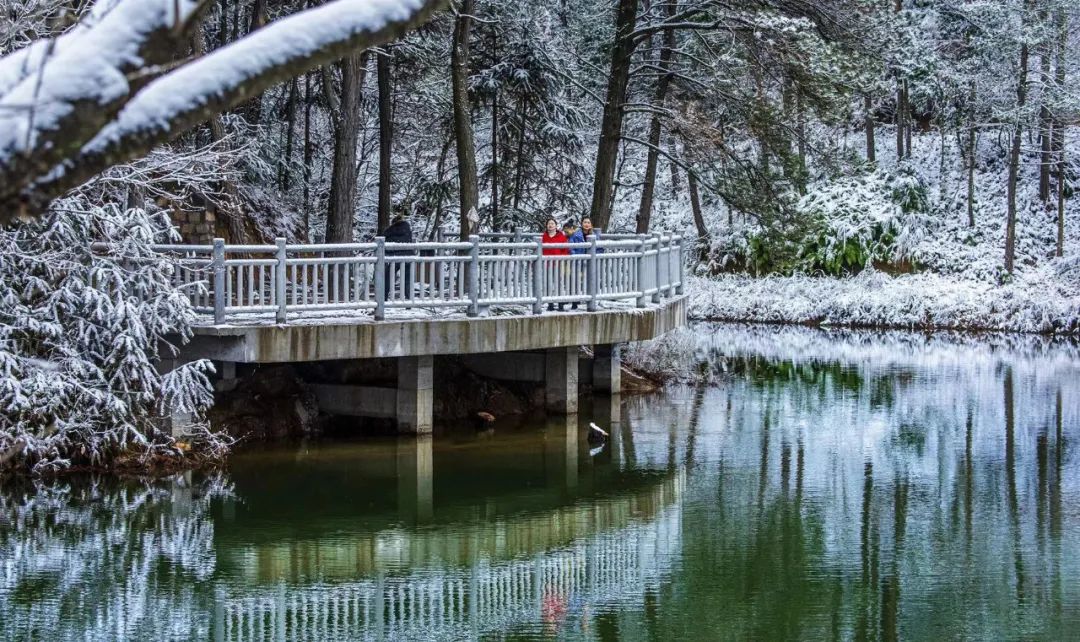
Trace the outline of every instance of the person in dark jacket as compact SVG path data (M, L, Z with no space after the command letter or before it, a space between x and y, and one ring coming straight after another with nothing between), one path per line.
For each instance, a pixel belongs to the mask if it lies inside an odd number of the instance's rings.
M386 299L390 299L390 293L394 284L395 275L400 273L403 280L404 298L411 299L413 290L411 263L405 262L388 262L385 267L385 277L384 294ZM381 234L386 243L414 243L411 227L403 214L398 213L393 219L391 223ZM385 251L387 256L408 256L414 253L410 250L393 249Z

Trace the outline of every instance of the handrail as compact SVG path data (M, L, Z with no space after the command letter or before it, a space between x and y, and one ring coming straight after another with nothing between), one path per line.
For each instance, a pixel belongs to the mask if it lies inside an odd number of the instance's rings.
M493 306L528 306L535 315L543 312L546 305L584 303L589 311L596 311L603 301L633 300L639 308L683 293L684 279L683 237L676 235L606 235L603 240L580 243L543 244L538 236L511 234L509 243L481 239L508 238L503 234L472 235L468 242L388 243L382 236L369 243L327 244L291 244L279 237L273 245L232 245L219 238L210 245L157 245L152 249L175 258L174 283L184 288L197 312L211 316L213 324L263 322L271 315L277 324L286 324L308 312L369 312L377 321L385 318L388 308L459 308L474 318Z

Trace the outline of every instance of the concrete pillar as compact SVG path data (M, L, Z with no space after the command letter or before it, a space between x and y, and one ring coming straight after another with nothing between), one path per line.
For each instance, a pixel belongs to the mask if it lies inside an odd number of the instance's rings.
M593 378L593 391L599 393L619 393L621 389L621 344L594 345Z
M578 346L559 348L553 348L545 350L545 401L547 412L555 414L570 415L578 413Z
M433 514L433 440L431 435L421 435L414 438L400 438L396 444L396 470L398 490L398 507L401 518L408 524L420 524L429 522Z
M194 422L194 417L192 413L187 412L183 412L178 409L166 409L167 414L159 418L157 422L161 429L167 432L174 437L180 437ZM161 358L156 366L159 374L166 374L181 366L185 362L177 359L169 358Z
M218 377L214 384L215 390L219 392L228 392L235 389L238 383L236 373L236 363L232 361L221 361L216 364L217 373Z
M416 357L402 357L397 360L398 376L396 400L396 416L399 433L430 434L433 428L433 357L429 355Z
M576 491L578 484L579 432L577 415L567 415L562 417L549 419L545 428L543 449L544 455L545 476L549 485L563 488L569 492Z
M595 396L593 400L593 416L592 421L612 434L619 430L621 422L621 395L618 393L604 394Z

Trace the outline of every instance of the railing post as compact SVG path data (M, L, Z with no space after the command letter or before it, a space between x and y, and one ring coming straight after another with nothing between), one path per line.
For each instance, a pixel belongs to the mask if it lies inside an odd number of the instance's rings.
M586 282L587 293L589 297L587 308L589 312L598 310L598 282L597 259L597 244L596 235L592 233L588 254L589 258L587 263Z
M375 298L376 305L374 315L375 320L383 320L385 316L386 280L385 265L386 267L385 254L385 238L378 235L375 239L376 247L375 254L376 258L374 278Z
M646 307L648 299L646 294L647 284L647 276L648 274L645 254L647 245L646 244L646 235L639 235L638 242L637 271L639 296L636 303L637 307Z
M470 253L470 258L467 279L468 277L468 293L470 302L467 311L467 316L472 317L479 316L479 235L470 235L469 240L471 244Z
M535 243L535 251L533 275L533 292L535 299L533 306L533 314L541 314L543 311L543 286L544 282L543 275L543 254L542 239L537 239Z
M521 236L520 227L514 226L512 230L513 232L513 243L520 243L522 239L522 234Z
M678 284L675 291L676 296L684 294L684 287L685 269L684 262L685 258L683 255L683 238L681 236L676 237L678 252L676 257L677 263Z
M221 238L215 238L213 241L213 250L212 259L214 294L214 324L220 324L224 322L226 302L225 281L226 274L225 269L225 241Z
M653 233L656 243L656 259L655 263L656 283L655 281L656 290L652 297L652 301L655 303L661 303L662 287L662 282L661 278L662 270L661 256L662 240L663 236L659 233Z
M276 322L280 324L286 323L287 319L286 285L287 273L287 262L286 239L279 236L276 240L276 267L274 281L276 304L277 302Z

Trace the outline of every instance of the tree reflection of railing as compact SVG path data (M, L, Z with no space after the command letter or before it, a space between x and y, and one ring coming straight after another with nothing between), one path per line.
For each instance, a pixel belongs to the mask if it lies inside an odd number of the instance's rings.
M284 640L369 639L458 639L534 622L578 608L643 597L646 591L657 586L670 572L671 561L681 548L681 507L677 502L661 510L652 520L597 534L562 548L505 562L475 561L470 568L422 569L400 576L382 575L354 582L326 583L286 589L284 584L262 588L247 594L229 596L221 589L214 619L214 639L225 641L255 640L273 638ZM676 476L677 488L682 489L683 475Z

